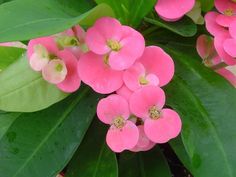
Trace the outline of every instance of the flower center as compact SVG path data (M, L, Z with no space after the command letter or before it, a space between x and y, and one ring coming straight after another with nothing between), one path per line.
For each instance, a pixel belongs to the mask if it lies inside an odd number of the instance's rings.
M234 15L234 12L232 8L229 8L225 10L224 13L225 15L230 16ZM236 1L236 0L235 0L235 1Z
M113 125L117 128L119 129L123 128L126 122L125 119L121 116L117 116L113 121Z
M231 1L236 3L236 0L231 0Z
M140 85L147 85L149 82L146 78L145 76L141 76L140 75L139 80Z
M121 48L121 46L119 42L115 40L109 39L111 40L107 40L107 44L109 48L111 48L112 51L119 51Z
M160 118L160 114L161 114L157 107L156 106L152 106L149 110L149 116L150 118L155 120L159 118Z
M56 65L55 68L57 72L61 72L63 69L63 65L59 63L59 64Z
M213 64L211 60L211 59L206 58L202 60L204 61L203 62L206 67L210 67L214 65Z
M56 38L56 42L60 50L61 48L61 50L64 49L66 47L72 47L77 46L79 45L79 41L75 38L77 37L72 36L68 36L62 35L63 36L59 36Z

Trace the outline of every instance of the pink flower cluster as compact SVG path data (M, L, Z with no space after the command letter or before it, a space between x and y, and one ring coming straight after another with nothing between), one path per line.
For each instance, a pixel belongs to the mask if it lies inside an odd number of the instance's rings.
M53 36L34 39L30 41L28 49L29 63L34 70L41 72L44 79L49 82L55 85L60 89L66 92L73 92L79 88L81 80L95 91L102 94L112 94L100 100L97 107L97 117L104 123L110 125L109 129L106 136L106 141L109 147L115 152L122 152L123 150L140 151L145 151L150 149L157 143L164 143L177 136L181 130L181 120L178 114L171 109L163 108L165 104L165 94L161 87L169 83L174 74L174 63L170 56L157 46L151 46L145 47L145 41L142 35L137 31L131 27L122 25L118 20L108 17L103 17L96 21L94 25L88 29L86 33L78 26L59 34Z
M215 7L219 12L212 11L207 13L205 16L206 27L209 32L213 37L208 36L204 35L199 36L197 43L197 50L202 59L206 66L211 67L217 72L223 76L231 82L236 87L236 78L235 74L230 71L227 67L230 66L236 65L236 0L215 0Z
M156 4L155 9L157 13L163 20L170 21L176 21L180 19L194 7L195 1L196 0L158 0Z

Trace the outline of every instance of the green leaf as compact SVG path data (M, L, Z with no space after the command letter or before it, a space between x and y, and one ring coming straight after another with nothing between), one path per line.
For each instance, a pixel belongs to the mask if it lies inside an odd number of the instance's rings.
M107 177L118 177L118 170L116 158L115 153L112 152L108 147L105 142L106 132L108 127L100 122L98 122L97 118L96 118L87 132L87 133L82 143L69 164L69 165L67 169L66 177L102 177L100 176Z
M0 71L4 70L6 68L16 60L20 58L25 51L25 49L13 47L4 47L0 46Z
M41 74L32 70L29 65L26 56L24 56L8 67L7 69L0 73L0 110L8 111L21 112L32 112L46 108L55 103L65 98L68 94L64 93L58 89L55 85L47 83L42 77Z
M163 20L158 17L157 17L154 19L145 17L144 20L147 22L157 26L160 27L164 28L171 31L184 37L189 37L194 36L197 32L197 27L196 25L189 17L185 16L180 20L176 22L167 22Z
M207 12L211 10L214 6L214 0L198 0L201 4L202 11Z
M9 119L12 115L13 122L8 129L0 139L0 175L6 177L55 177L65 166L71 158L81 141L95 113L98 95L96 95L87 88L82 88L80 92L71 96L62 102L42 111L33 113L21 113L15 118L16 113L8 113L10 115L0 114L0 119Z
M111 16L113 15L112 11L110 7L104 4L99 5L92 9L93 10L88 11L91 7L89 1L83 0L49 0L37 1L37 3L33 0L16 0L11 2L0 5L0 23L5 25L0 25L0 42L9 41L27 40L41 36L45 36L58 33L78 24L82 21L82 25L90 25L93 21L102 16Z
M164 156L159 148L155 148L151 150L146 152L133 153L129 152L125 152L120 155L119 166L119 176L122 177L172 177L168 164Z
M235 170L236 158L235 150L236 144L236 133L235 129L236 121L235 117L236 99L236 89L228 83L225 79L209 69L203 66L200 59L191 48L186 46L181 50L169 46L166 49L172 56L175 60L176 66L176 76L166 89L168 105L169 105L178 111L181 116L183 123L182 138L184 146L191 162L191 171L195 177L209 176L220 177L236 177L236 168ZM192 51L192 55L185 54L186 50Z
M144 17L152 10L156 2L156 0L134 0L136 1L130 0L115 0L117 1L111 0L94 0L98 3L106 3L113 8L117 18L124 24L136 27L140 24L143 18Z

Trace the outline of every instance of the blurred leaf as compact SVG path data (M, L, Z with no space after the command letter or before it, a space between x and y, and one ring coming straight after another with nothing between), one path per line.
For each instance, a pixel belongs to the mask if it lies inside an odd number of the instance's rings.
M129 152L125 152L120 155L119 164L119 176L122 177L172 177L169 166L164 156L159 148L155 148L151 150L146 152L133 153Z
M57 102L65 98L65 97L69 95L61 91L54 85L47 82L42 78L41 73L36 72L31 69L28 63L26 56L25 55L19 59L14 63L7 68L7 69L0 73L0 110L8 111L21 112L32 112L44 109Z
M16 60L20 58L23 54L25 51L25 49L13 47L6 47L0 46L0 71L4 70L6 68Z
M88 10L92 8L90 1L82 0L45 0L41 1L29 0L16 0L11 2L0 5L0 23L5 25L0 25L0 42L9 41L27 40L38 37L43 36L54 34L65 30L83 21L82 25L90 25L94 20L103 16L113 16L112 10L110 7L104 4L99 5L89 11Z
M157 17L154 19L145 17L144 20L147 22L157 26L160 27L164 28L180 35L184 37L189 37L194 36L197 32L197 28L196 24L188 17L186 16L181 19L181 20L174 22L167 22L163 20L158 17Z
M117 165L116 156L108 147L105 142L106 132L107 129L105 125L100 122L98 122L97 118L96 118L87 132L87 133L82 143L75 154L73 158L69 164L65 177L118 177L118 169Z
M235 127L236 121L235 117L236 99L236 89L232 86L224 79L213 71L205 67L201 64L201 60L197 55L193 55L196 53L191 46L178 47L169 45L164 49L174 58L176 65L176 74L174 80L166 87L167 99L168 105L177 110L181 116L183 123L182 138L184 146L191 162L191 171L195 177L209 176L220 177L236 177L236 170L234 167L236 163L236 154L234 153L236 145L236 134ZM192 55L186 54L186 50L192 51Z
M202 11L207 12L211 10L214 6L214 0L198 0L201 4Z
M151 12L155 5L157 0L115 0L117 1L111 0L95 0L98 4L102 3L106 3L113 8L117 18L124 24L136 27L139 25L143 18L144 17L150 12Z
M12 120L8 127L0 138L0 176L9 177L52 177L62 170L71 158L76 149L79 145L95 113L95 109L98 97L87 88L82 88L80 92L71 96L65 100L43 111L32 113L22 113L17 115L17 113L10 113L0 114L0 120L7 119L12 119Z

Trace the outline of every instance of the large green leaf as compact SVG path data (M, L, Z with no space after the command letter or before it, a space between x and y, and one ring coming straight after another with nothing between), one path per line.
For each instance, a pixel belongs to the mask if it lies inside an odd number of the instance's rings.
M25 51L25 49L13 47L6 47L0 46L0 71L4 70L7 67L22 56Z
M161 27L171 31L184 37L189 37L194 36L197 32L197 28L196 24L188 17L186 16L180 20L176 22L167 22L163 20L158 17L154 18L149 18L145 17L145 21L152 24L158 26L156 27Z
M113 8L117 18L124 24L129 25L136 27L138 26L143 18L144 17L152 10L156 2L156 0L94 0L98 3L106 3L112 7Z
M70 159L81 141L95 113L95 109L98 98L99 97L87 88L82 88L79 93L72 95L65 100L43 111L32 113L23 113L16 115L16 113L0 114L0 120L4 119L15 119L5 131L4 135L0 137L0 176L3 177L55 177L58 172L63 169Z
M172 56L175 60L176 64L176 76L166 89L168 106L169 105L178 111L182 118L183 124L182 137L183 143L191 163L191 171L195 177L209 176L220 177L236 177L236 168L235 170L236 158L235 150L236 144L236 133L235 129L236 121L235 117L236 113L236 89L220 76L215 73L201 64L201 60L190 47L185 46L182 50L178 50L178 47L167 47L166 49ZM184 54L186 50L192 51L192 55Z
M93 21L102 16L109 16L113 15L112 11L110 7L104 4L99 5L91 10L87 11L91 8L90 1L82 0L44 0L40 1L30 0L16 0L11 2L0 5L0 23L5 25L0 25L0 42L9 41L26 40L38 37L43 36L54 34L70 28L70 27L79 23L83 25L90 25Z
M155 148L151 150L146 152L133 153L129 152L125 152L120 155L119 164L119 176L122 177L170 177L172 176L170 170L170 169L164 156L159 148Z
M8 67L7 69L0 73L0 110L8 111L21 112L31 112L39 110L46 108L55 103L63 99L68 95L59 90L55 85L47 83L42 77L41 74L36 72L31 69L28 63L27 59L24 54L24 56Z
M98 122L97 117L96 119L91 126L88 131L82 143L70 163L67 169L66 177L118 177L118 170L116 158L115 153L112 152L105 143L106 132L107 130L106 125L102 124L103 123Z

